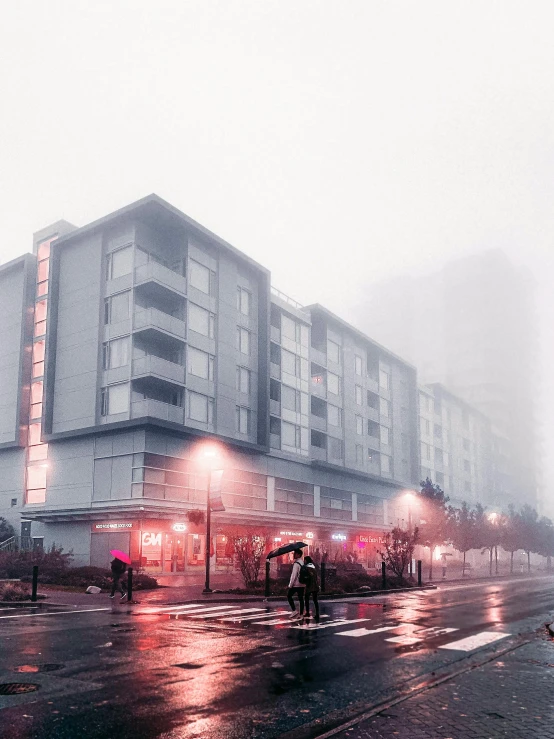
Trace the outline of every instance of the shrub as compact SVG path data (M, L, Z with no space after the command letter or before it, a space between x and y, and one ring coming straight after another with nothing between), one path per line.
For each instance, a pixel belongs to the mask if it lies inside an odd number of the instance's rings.
M0 578L18 578L32 575L32 570L34 565L38 565L40 573L42 578L60 573L67 570L73 557L72 552L67 553L63 553L63 549L53 544L49 551L40 550L28 551L0 552Z
M21 601L30 600L31 596L31 593L28 587L24 584L15 582L16 583L8 583L0 584L0 601Z
M80 566L82 567L71 568L63 572L42 574L39 569L39 583L51 585L74 586L72 587L86 588L91 585L99 587L104 590L110 589L112 584L111 571L106 569L92 566ZM157 588L158 584L156 579L150 576L144 574L140 574L133 572L133 590L144 590ZM22 578L25 582L30 580L30 576L26 576Z

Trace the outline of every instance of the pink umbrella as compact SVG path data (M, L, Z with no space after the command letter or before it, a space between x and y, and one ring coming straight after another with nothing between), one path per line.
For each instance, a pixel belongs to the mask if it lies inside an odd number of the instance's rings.
M127 565L131 565L131 560L129 556L125 553L119 550L110 550L110 554L114 556L114 557L127 564Z

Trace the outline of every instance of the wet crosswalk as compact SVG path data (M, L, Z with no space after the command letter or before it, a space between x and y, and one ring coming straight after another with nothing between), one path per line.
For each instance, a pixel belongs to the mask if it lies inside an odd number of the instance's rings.
M425 647L428 642L435 648L469 652L507 638L511 634L501 631L484 631L475 633L461 639L452 637L460 629L452 626L441 626L425 627L420 624L402 621L390 621L384 625L372 624L373 616L353 618L333 617L324 613L318 623L313 619L290 619L290 611L277 608L269 610L265 607L242 606L230 604L224 605L187 604L180 606L152 607L140 610L142 614L161 615L173 620L201 623L209 622L211 626L238 626L253 627L264 630L276 627L300 631L319 631L324 630L331 636L349 639L378 639L384 644L393 647L409 647L418 645Z

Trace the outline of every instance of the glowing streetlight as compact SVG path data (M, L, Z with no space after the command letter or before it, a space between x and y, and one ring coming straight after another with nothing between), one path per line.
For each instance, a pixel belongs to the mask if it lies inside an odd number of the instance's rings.
M223 469L215 469L221 462L221 456L219 447L215 444L211 443L206 443L201 446L199 456L200 460L208 469L209 473L208 477L206 519L205 569L205 584L204 593L211 593L210 582L211 535L211 516L212 506L214 510L225 510L220 497L221 489L221 481L223 474ZM219 499L212 501L212 494L217 495Z

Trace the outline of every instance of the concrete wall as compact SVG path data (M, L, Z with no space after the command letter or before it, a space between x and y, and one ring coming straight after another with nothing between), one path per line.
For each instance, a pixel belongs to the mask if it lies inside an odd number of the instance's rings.
M20 516L20 512L24 496L25 449L5 449L0 451L0 516L4 517L13 525L16 530L16 534L19 534ZM11 505L13 498L17 501L16 506Z
M101 308L100 304L102 268L102 242L100 234L96 234L60 249L55 264L58 270L58 291L52 297L57 303L56 327L53 335L57 337L55 351L55 373L53 395L47 402L53 402L52 429L54 433L86 428L95 424L98 394L99 327Z

